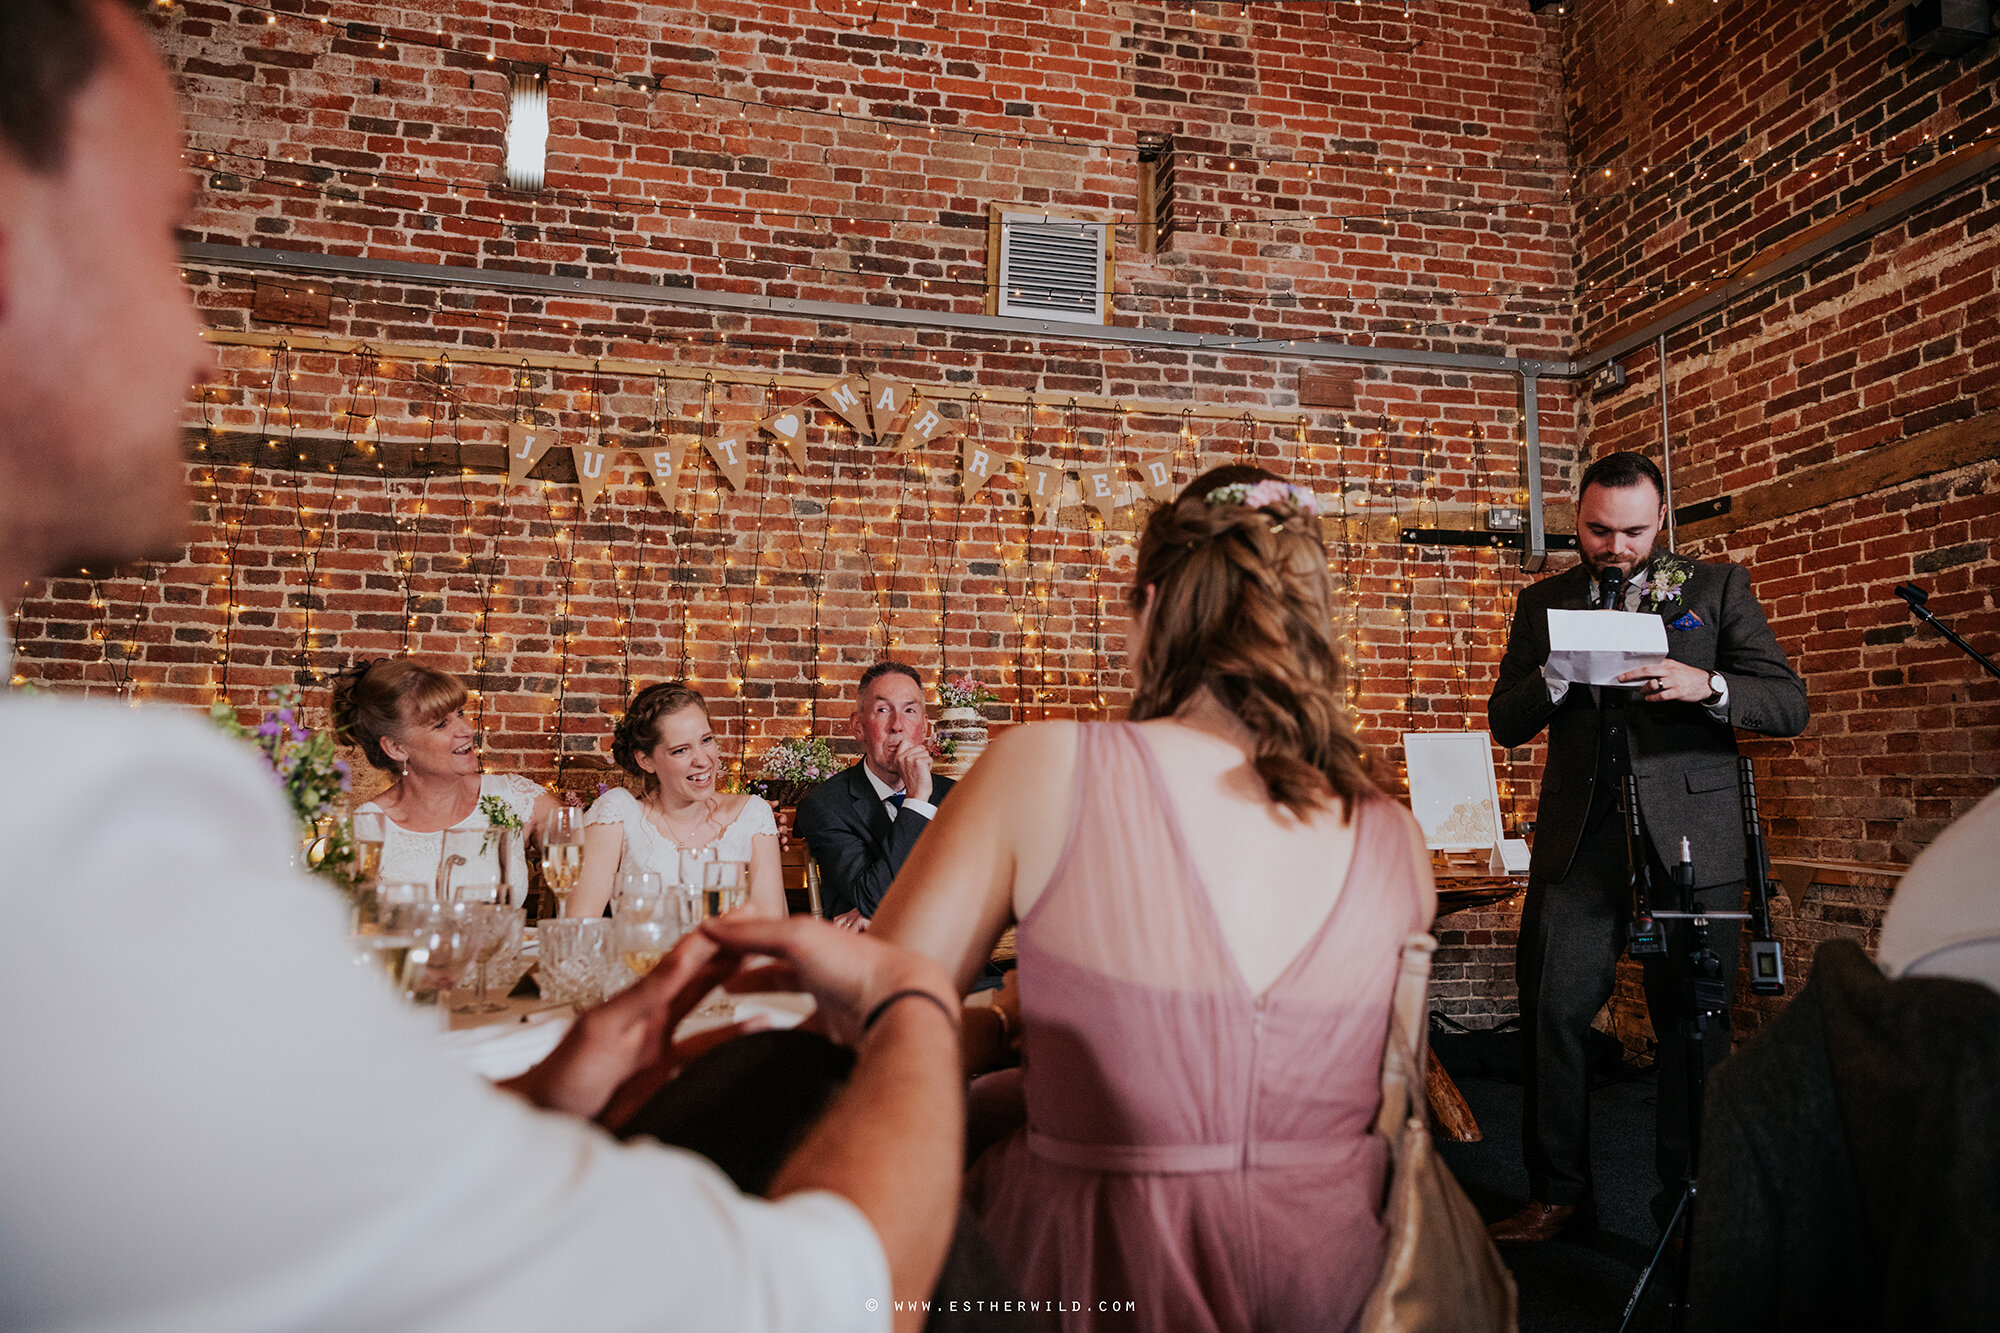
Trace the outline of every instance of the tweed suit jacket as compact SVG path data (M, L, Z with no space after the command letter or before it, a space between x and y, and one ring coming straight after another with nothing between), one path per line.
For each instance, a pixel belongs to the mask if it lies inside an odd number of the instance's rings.
M807 844L822 873L822 908L829 918L856 909L871 918L886 891L931 820L911 813L892 819L859 762L813 788L799 803L795 821L796 832ZM931 804L940 806L956 784L949 778L933 774Z
M1736 728L1779 738L1803 732L1809 715L1804 683L1788 662L1752 592L1747 570L1728 562L1688 562L1693 569L1673 599L1657 611L1666 623L1669 659L1722 674L1728 683L1727 724L1717 722L1696 702L1645 703L1634 693L1624 707L1641 813L1649 841L1664 864L1676 864L1683 836L1692 845L1696 887L1725 884L1743 878L1744 846L1736 773ZM1530 869L1531 878L1547 884L1566 877L1595 795L1605 711L1589 687L1574 684L1559 703L1552 703L1541 670L1549 655L1547 610L1590 608L1595 586L1582 563L1522 590L1488 710L1493 737L1508 748L1525 744L1546 727L1549 733Z

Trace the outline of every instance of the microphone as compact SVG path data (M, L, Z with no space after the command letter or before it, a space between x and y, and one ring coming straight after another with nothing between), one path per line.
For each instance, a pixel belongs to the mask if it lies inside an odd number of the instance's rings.
M1621 610L1626 578L1623 569L1613 566L1605 569L1598 575L1599 609Z

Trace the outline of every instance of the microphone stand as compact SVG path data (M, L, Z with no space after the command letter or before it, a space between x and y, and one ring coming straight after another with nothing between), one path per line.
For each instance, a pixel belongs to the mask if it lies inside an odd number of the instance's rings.
M1928 593L1912 582L1897 586L1893 591L1906 602L1912 614L1939 631L1948 640L1976 661L1990 674L2000 680L2000 667L1971 646L1927 608Z

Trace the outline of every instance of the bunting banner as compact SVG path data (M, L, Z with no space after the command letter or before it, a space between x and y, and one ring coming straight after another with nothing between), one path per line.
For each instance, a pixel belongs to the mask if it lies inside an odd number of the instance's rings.
M610 461L622 450L583 443L572 443L570 447L582 495L583 508L587 511L594 505L602 492L608 478Z
M745 487L748 471L747 449L740 432L706 438L703 443L707 451L729 482L732 489L741 492Z
M798 467L802 470L806 464L803 414L795 407L789 407L772 414L758 423L758 427L783 443Z
M867 381L869 392L869 408L873 423L872 433L882 440L890 439L893 422L902 414L912 391L909 385L886 377L870 376Z
M911 395L907 420L894 447L894 453L904 453L927 446L940 437L955 433L956 422L943 416L938 408L929 402L917 391Z
M1113 469L1081 469L1079 473L1084 501L1097 509L1107 525L1111 522L1114 512L1117 507L1116 493L1119 476L1118 471Z
M1171 502L1175 496L1173 457L1171 452L1138 459L1137 467L1141 479L1141 488L1149 498L1163 502Z
M516 422L509 425L507 449L508 449L510 486L522 483L554 442L556 431Z
M1067 474L1060 469L1024 463L1026 479L1024 488L1030 504L1033 521L1043 523L1054 511Z
M857 431L866 434L871 432L871 423L868 417L866 399L867 383L859 377L851 377L830 386L815 396L817 400L843 418Z
M676 510L681 481L677 462L680 451L677 447L656 442L653 446L638 451L663 501L670 511Z
M1019 460L1010 455L995 451L968 438L964 443L962 458L961 483L963 497L969 501L997 473L1004 470L1006 466Z

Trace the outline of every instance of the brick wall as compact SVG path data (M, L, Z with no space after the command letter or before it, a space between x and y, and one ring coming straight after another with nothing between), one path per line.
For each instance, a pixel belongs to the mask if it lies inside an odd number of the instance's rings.
M802 472L760 442L742 494L701 461L698 439L808 396L790 377L880 373L935 387L995 446L1074 467L1175 450L1178 474L1253 455L1366 505L1327 526L1358 667L1355 703L1384 758L1406 726L1476 725L1515 575L1492 553L1445 557L1383 540L1398 522L1456 520L1521 489L1518 385L1508 374L1345 366L1339 408L1300 405L1299 376L1320 364L1241 351L1160 349L815 320L373 280L306 278L191 262L187 276L220 343L221 377L188 410L198 528L186 559L134 574L34 586L17 621L18 673L37 682L200 704L219 692L244 706L281 679L316 680L352 656L413 650L475 683L491 764L577 785L589 778L628 685L687 670L711 695L735 756L841 717L856 674L884 651L992 681L1005 719L1113 714L1123 705L1121 592L1137 505L1104 520L1074 502L1037 527L1008 481L961 503L953 452L898 457L819 413ZM1010 202L1113 220L1115 321L1239 339L1345 337L1389 347L1556 357L1571 338L1569 227L1552 29L1503 3L1453 19L1173 4L1063 12L1001 3L845 17L774 5L454 6L449 20L369 4L309 4L277 15L197 0L170 6L158 29L189 100L191 158L201 173L192 240L973 314L984 310L988 207ZM494 449L512 419L555 428L560 441L670 442L698 480L670 515L629 452L587 515L560 444L527 485L506 488ZM498 186L509 61L547 67L552 124L547 191L532 198ZM1157 253L1138 249L1137 146L1144 135L1174 140L1179 229ZM1557 464L1574 456L1570 394L1544 384L1540 430ZM256 285L301 305L326 302L323 327L256 318ZM550 367L559 357L660 366L665 376ZM312 338L417 348L418 355L338 355Z
M936 9L656 4L394 6L307 0L275 12L190 0L155 19L190 106L195 240L962 314L984 310L989 208L1013 203L1098 217L1113 235L1113 320L1213 338L1197 351L889 325L381 279L292 277L192 262L187 275L220 342L221 378L187 409L196 539L176 563L33 584L13 625L22 680L199 704L407 647L474 681L493 766L586 786L627 685L686 670L712 693L735 756L835 719L860 667L886 650L990 680L1006 719L1116 713L1123 700L1116 603L1138 506L1034 526L1006 481L963 504L947 450L901 459L821 415L802 472L757 444L748 489L734 494L700 458L698 439L807 395L787 378L879 373L937 387L995 445L1074 467L1175 450L1178 472L1252 455L1369 504L1328 524L1367 736L1388 760L1406 727L1477 725L1519 574L1493 554L1441 556L1385 540L1400 520L1466 523L1522 486L1518 387L1510 375L1342 364L1303 402L1300 376L1329 364L1261 355L1242 340L1329 337L1394 348L1569 358L1865 195L1909 179L1993 124L1994 45L1954 62L1903 53L1895 13L1765 2L1675 6L1596 0L1533 16L1514 0L1427 11L1378 6L954 4ZM1992 642L1995 486L1991 457L1747 527L1684 533L1689 550L1749 561L1817 710L1805 739L1757 743L1777 854L1893 867L1994 780L2000 697L1882 593L1912 573L1974 641ZM1678 499L1739 493L1996 410L1992 184L1973 186L1676 335L1670 354ZM1603 395L1541 381L1545 482L1560 504L1581 455L1657 442L1658 367L1635 352L1626 389ZM586 516L560 445L526 486L506 488L495 449L512 419L554 427L560 441L671 442L700 484L669 514L629 453ZM510 63L547 68L552 124L547 191L528 197L499 184ZM1155 253L1140 247L1137 149L1167 143L1176 226ZM1511 927L1481 918L1441 961L1506 990ZM256 285L326 307L311 327L254 316ZM1532 818L1532 749L1498 757L1514 818ZM411 349L382 357L320 351L315 336Z

